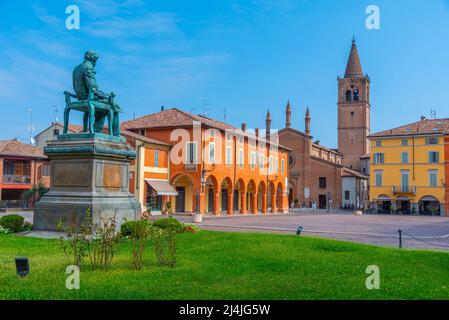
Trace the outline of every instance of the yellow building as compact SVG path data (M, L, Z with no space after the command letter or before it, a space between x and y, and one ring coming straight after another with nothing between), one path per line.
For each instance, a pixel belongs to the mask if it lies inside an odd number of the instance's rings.
M445 215L445 137L448 131L449 119L426 119L422 116L421 121L373 134L368 137L370 142L370 205L379 213L425 214Z

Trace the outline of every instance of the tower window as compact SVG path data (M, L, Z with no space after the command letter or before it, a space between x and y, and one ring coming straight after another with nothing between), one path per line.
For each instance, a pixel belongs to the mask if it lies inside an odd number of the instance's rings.
M353 100L355 101L359 101L359 93L358 89L355 89L353 93Z
M346 90L346 101L350 102L351 100L352 93L349 89L347 92Z
M351 117L355 116L354 115L354 112L353 111L350 113Z

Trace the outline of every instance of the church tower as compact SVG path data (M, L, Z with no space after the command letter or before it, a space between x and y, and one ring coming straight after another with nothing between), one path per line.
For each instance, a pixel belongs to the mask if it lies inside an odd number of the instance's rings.
M361 172L361 163L360 158L369 153L369 143L367 138L370 133L370 80L368 76L363 74L363 72L359 57L355 39L353 39L345 74L343 78L338 78L338 151L343 154L343 165Z

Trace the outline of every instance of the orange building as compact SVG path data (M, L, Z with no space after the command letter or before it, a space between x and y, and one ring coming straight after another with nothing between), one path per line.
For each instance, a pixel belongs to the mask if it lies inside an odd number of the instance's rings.
M49 162L41 149L27 144L22 143L15 139L0 141L0 197L1 207L5 208L22 208L33 204L37 199L30 200L30 203L25 203L22 199L23 192L30 189L40 181L47 187L49 186L50 174L50 166Z
M159 143L158 148L163 144L171 147L166 163L169 183L177 194L170 195L170 200L176 212L192 212L211 213L215 215L226 214L230 215L238 213L267 213L288 212L289 208L287 191L288 181L288 149L280 145L275 141L269 141L265 138L270 136L269 123L264 135L257 128L254 134L246 131L246 124L239 129L222 122L202 116L192 114L173 108L122 123L123 129L136 135L143 136ZM152 153L148 151L143 162L151 165ZM163 189L168 186L158 186ZM141 165L137 167L149 167Z

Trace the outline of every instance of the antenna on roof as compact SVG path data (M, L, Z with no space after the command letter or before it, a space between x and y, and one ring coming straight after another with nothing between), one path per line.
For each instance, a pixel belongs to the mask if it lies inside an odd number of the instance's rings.
M222 109L222 110L224 114L224 121L226 124L227 119L227 115L226 108Z
M59 122L58 115L58 110L59 112L57 105L52 105L53 109L54 107L55 113L54 123L58 123Z
M32 115L33 111L32 108L28 108L27 111L30 115L30 121L28 126L29 136L29 143L32 145L34 145L34 140L33 133L35 130L35 128L33 124L33 119Z
M430 110L431 118L431 119L436 120L437 113L436 110L432 109Z
M202 115L206 117L207 117L207 112L205 112L209 110L207 108L206 110L207 103L206 105L205 99L204 97L200 97L197 99L201 100L202 104L202 109L203 113Z

